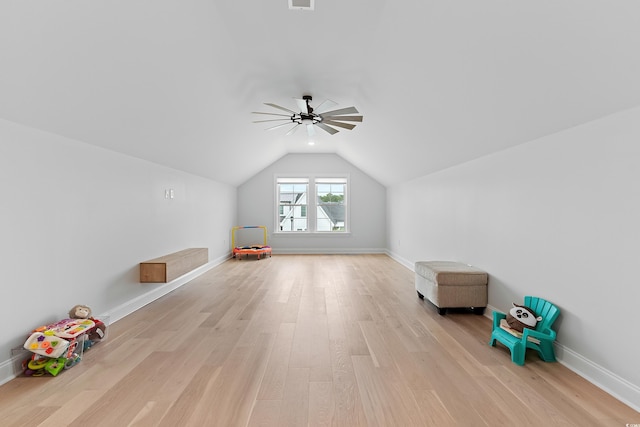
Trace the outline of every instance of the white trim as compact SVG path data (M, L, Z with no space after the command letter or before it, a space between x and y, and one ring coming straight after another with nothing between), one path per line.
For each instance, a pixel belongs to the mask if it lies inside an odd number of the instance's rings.
M640 413L640 388L563 345L556 342L555 347L558 362L585 379ZM230 258L230 256L223 256L196 269L155 290L126 303L98 317L110 316L110 325L137 310L183 285ZM387 249L375 248L297 249L283 249L278 249L278 253L285 254L373 254L384 253L414 272L414 264ZM0 386L16 377L14 368L19 359L13 357L0 363ZM485 317L492 318L492 311L501 311L488 304Z
M414 272L415 272L414 267L414 263L389 250L385 250L385 253L390 257L407 268Z
M620 401L637 411L640 412L640 387L630 382L559 343L555 341L554 345L557 361L567 368ZM388 250L386 252L388 256L415 272L414 266L415 264ZM484 316L492 319L493 311L502 311L488 304ZM489 337L486 338L488 343Z
M164 284L145 294L137 297L107 312L96 316L99 318L109 318L109 324L112 324L130 314L150 303L180 287L211 269L221 264L232 257L230 255L226 255L213 260L202 266L168 283ZM16 378L16 364L21 362L21 357L12 355L11 358L0 363L0 385L4 384L12 379Z
M273 249L273 254L294 255L294 254L311 255L319 254L326 255L349 254L385 254L386 250L383 248L282 248Z
M273 218L273 233L280 236L289 235L303 235L310 237L321 235L337 235L342 236L350 234L351 226L350 199L351 183L351 177L350 173L303 173L287 174L273 173L273 206L272 210ZM317 225L317 211L318 205L316 202L317 195L316 190L317 183L329 183L332 179L344 180L345 186L344 204L345 208L345 231L341 232L323 231L316 231ZM280 231L279 202L279 184L284 183L293 183L295 182L307 184L306 202L307 210L307 229L303 231Z
M350 232L346 232L324 231L320 232L314 231L301 231L293 232L275 231L271 234L279 237L288 236L296 236L309 237L310 235L325 236L335 236L339 237L350 236L353 234Z
M231 255L227 255L218 258L179 277L168 283L162 285L147 293L129 301L103 314L103 316L109 316L111 324L119 320L141 308L180 287L218 265L231 258Z
M11 358L0 363L0 386L17 377L15 368L17 363L20 363L20 357L12 354Z
M640 387L627 381L623 378L584 357L572 350L556 342L555 345L556 357L558 362L577 374L640 413Z

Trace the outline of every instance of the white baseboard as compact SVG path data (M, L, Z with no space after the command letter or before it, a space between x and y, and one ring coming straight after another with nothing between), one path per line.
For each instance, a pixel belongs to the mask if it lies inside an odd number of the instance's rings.
M109 323L112 324L139 309L176 289L182 286L193 279L203 274L207 271L221 264L230 258L230 255L223 256L211 261L204 265L176 279L169 283L162 284L153 290L145 294L135 298L107 312L95 316L99 318L109 318ZM19 372L16 368L21 361L21 356L17 356L12 355L11 359L0 362L0 385L14 379Z
M556 343L555 345L556 357L558 362L585 379L629 406L640 413L640 387L631 383L608 370L602 367L563 345Z
M485 311L484 316L492 320L493 320L493 312L496 311L500 312L503 310L500 310L488 304Z
M558 362L640 413L640 388L557 342L555 348ZM204 265L146 294L136 298L99 316L110 318L110 324L119 320L161 297L178 288L216 266L227 260L230 256L223 256ZM0 386L16 377L15 365L20 360L12 358L0 363ZM411 270L414 271L414 264L403 258L386 250L369 250L365 252L361 250L346 251L342 249L340 253L384 253ZM302 254L331 254L336 252L321 250L315 252L292 250L292 252L277 251L281 253ZM484 315L491 319L493 311L499 311L495 307L488 305Z
M640 413L640 387L633 384L620 377L614 373L602 367L563 345L555 341L554 346L557 361L561 364L596 386ZM488 305L484 315L492 320L493 311L501 311L492 306Z
M109 315L110 323L114 323L119 320L161 297L182 286L193 279L203 274L207 271L219 265L229 259L231 256L222 256L177 278L170 282L160 286L149 292L110 310L106 313L101 314L105 317Z
M273 250L273 255L279 255L277 254L288 255L323 255L366 254L385 254L387 250L380 248L279 248Z
M604 391L621 401L640 413L640 387L631 383L570 349L556 342L555 345L556 357L558 362ZM413 263L387 250L386 254L412 271L414 271L414 263ZM488 304L484 316L490 319L493 317L493 311L502 311Z
M390 257L399 263L406 267L412 271L414 271L414 269L415 263L410 261L391 251L387 250L384 252Z
M13 357L0 363L0 385L4 384L9 381L15 378L17 373L16 364L21 362L20 357L11 356Z

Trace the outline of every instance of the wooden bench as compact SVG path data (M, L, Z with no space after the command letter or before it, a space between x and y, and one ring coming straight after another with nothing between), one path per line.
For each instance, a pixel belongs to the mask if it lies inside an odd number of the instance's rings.
M207 248L191 248L154 259L140 263L140 283L167 283L205 264L209 261Z

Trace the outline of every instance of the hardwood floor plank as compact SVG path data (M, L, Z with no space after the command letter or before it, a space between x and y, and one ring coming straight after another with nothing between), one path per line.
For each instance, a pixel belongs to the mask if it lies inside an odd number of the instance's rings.
M432 426L445 427L458 425L455 420L448 411L434 390L413 390L413 392L424 419L425 419L425 426Z
M352 362L347 343L345 339L331 339L330 345L333 379L333 394L335 398L335 425L347 427L350 426L362 426L366 425L366 419L362 405Z
M279 427L279 422L282 400L257 400L254 405L247 427Z
M514 397L518 399L532 411L542 418L543 421L549 425L576 425L569 415L564 413L556 407L555 402L549 400L546 396L548 392L552 391L551 388L543 387L531 386L526 374L521 376L508 365L497 367L490 367L495 377L501 382L503 386L510 390ZM585 425L595 425L589 422ZM522 372L524 368L520 367ZM526 371L520 373L525 374Z
M312 427L316 426L321 427L331 426L333 422L335 405L333 391L333 384L331 381L323 382L317 382L313 381L309 383L309 402L308 425Z
M258 400L281 400L284 394L284 390L293 340L295 329L295 324L291 323L281 323L279 332L277 334L275 343L270 355L257 397Z
M600 390L596 389L586 380L573 372L567 372L563 366L556 363L533 363L528 366L562 394L573 401L597 420L602 422L602 425L618 425L638 423L640 420L640 414L610 395L603 395Z
M309 368L300 368L292 367L288 370L282 405L287 410L281 411L278 425L283 427L292 426L304 426L308 424L309 402Z
M83 410L78 408L78 402L82 402L85 406L91 406L97 403L101 399L104 394L104 390L82 390L70 400L67 395L67 401L61 405L58 409L51 413L49 415L42 423L38 424L38 427L51 427L68 426L83 416Z
M204 418L208 411L209 402L219 375L221 371L221 366L214 367L205 364L201 366L197 374L194 375L183 391L168 409L163 416L158 425L164 427L184 426L191 425L197 425L198 417Z
M388 349L390 355L401 375L403 379L409 386L413 390L432 390L434 387L427 375L423 375L421 367L416 364L415 360L412 356L410 351L404 346L404 340L397 335L397 329L394 329L385 324L377 325L377 332L382 338L385 345Z
M392 376L387 369L375 367L371 356L352 356L353 365L368 425L375 426L420 426L425 425L425 421L421 418L419 409L413 395L403 383Z
M418 299L414 290L414 273L385 255L279 255L264 260L230 260L110 326L106 340L84 353L82 362L56 377L18 378L0 387L0 425L10 427L53 426L248 426L468 426L621 426L640 422L639 413L557 363L543 363L535 353L527 354L525 366L513 365L507 348L488 346L492 321L485 317L453 311L441 317L432 304Z
M270 351L275 337L268 334L262 334L254 345L250 347L236 347L223 366L220 374L216 380L216 389L207 408L206 418L204 417L202 425L215 426L245 425L248 420L262 380Z
M546 425L546 420L538 416L536 412L526 405L519 399L515 399L512 393L497 379L493 377L488 377L483 380L478 382L478 384L486 395L501 408L504 415L504 419L511 425L519 425L535 427L537 426Z
M371 321L361 321L359 324L366 343L368 348L368 352L371 358L373 365L378 368L386 368L394 371L396 368L395 362L391 356L388 348L375 323Z

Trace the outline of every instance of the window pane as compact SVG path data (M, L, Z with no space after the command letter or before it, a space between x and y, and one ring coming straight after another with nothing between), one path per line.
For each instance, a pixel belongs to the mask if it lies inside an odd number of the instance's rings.
M345 201L346 187L346 183L344 179L324 179L316 181L316 206L317 204L316 214L317 218L316 223L316 231L323 232L342 232L346 231L346 205Z
M306 232L309 228L313 231L332 233L347 232L347 192L348 178L344 177L307 178L301 177L287 178L277 177L277 220L276 229L285 232ZM316 194L309 194L311 189ZM314 186L309 188L309 184Z
M325 204L344 204L345 184L323 184L317 186L317 201L318 205Z
M307 198L308 186L305 179L297 178L290 180L294 182L283 182L278 178L278 206L279 214L278 219L280 231L287 231L291 232L307 230L307 221L306 217L307 207Z
M331 228L331 223L329 219L327 218L322 218L318 217L317 222L317 231L332 231Z

